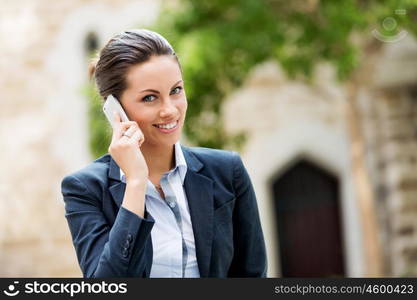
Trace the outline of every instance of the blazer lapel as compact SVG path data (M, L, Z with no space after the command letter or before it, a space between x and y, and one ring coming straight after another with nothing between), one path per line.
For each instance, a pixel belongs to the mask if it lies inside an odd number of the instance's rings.
M185 159L187 163L187 171L184 182L185 193L187 197L195 240L196 254L201 278L202 277L208 277L209 273L213 235L213 181L209 178L197 172L204 166L195 156L192 152L185 147L182 147Z
M120 207L124 196L126 185L125 183L121 181L120 176L120 169L114 160L111 157L110 161L109 170L109 178L113 180L114 181L109 183L109 189L113 199L115 202L118 208Z

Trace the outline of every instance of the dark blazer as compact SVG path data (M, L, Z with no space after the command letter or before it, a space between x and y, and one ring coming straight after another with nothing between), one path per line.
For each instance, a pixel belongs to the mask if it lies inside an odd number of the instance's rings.
M201 277L265 277L267 264L264 239L261 227L255 195L250 179L238 154L233 152L203 148L190 148L182 146L183 153L188 167L184 182L184 187L188 201L195 240L197 261ZM62 182L62 191L67 219L80 266L85 277L149 277L153 258L151 235L152 228L155 221L149 213L142 218L121 206L126 186L120 179L120 169L108 153L79 171L64 178Z

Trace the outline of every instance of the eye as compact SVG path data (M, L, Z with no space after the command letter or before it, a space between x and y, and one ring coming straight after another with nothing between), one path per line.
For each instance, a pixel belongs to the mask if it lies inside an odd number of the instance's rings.
M172 92L169 94L179 94L181 92L182 88L182 87L179 86L177 87L170 91Z
M152 102L156 97L153 95L148 95L142 98L143 103L144 102Z

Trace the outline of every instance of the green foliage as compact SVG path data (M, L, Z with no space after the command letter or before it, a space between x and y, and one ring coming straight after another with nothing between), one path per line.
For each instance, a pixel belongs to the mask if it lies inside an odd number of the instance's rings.
M83 92L87 99L88 107L89 122L88 123L90 136L89 139L89 145L90 151L93 157L98 157L103 155L107 153L107 150L111 140L111 128L102 111L102 101L93 83L90 82L84 87Z
M358 48L352 41L352 34L357 33L373 38L370 33L373 26L379 30L384 19L390 16L395 17L399 28L405 28L416 34L416 0L387 0L373 1L351 0L338 1L330 0L297 0L293 1L273 0L215 0L207 1L181 0L178 6L172 7L163 12L155 30L164 35L173 45L181 60L184 75L189 106L185 131L190 141L198 145L219 148L240 146L244 141L246 134L242 133L237 136L228 136L224 131L220 116L222 103L228 93L241 85L251 68L265 60L274 59L281 64L290 77L309 80L315 64L321 61L328 61L334 65L341 80L347 79L358 64ZM408 13L403 16L395 15L395 9L405 9ZM396 31L384 31L383 35L395 35Z
M274 59L281 65L290 77L309 81L315 65L319 62L326 61L334 65L341 80L348 79L353 70L360 64L361 50L352 40L352 35L356 34L367 39L377 41L371 34L371 29L376 29L386 37L395 36L402 28L417 35L417 0L345 0L341 1L329 0L212 0L208 1L188 0L179 0L178 4L171 6L161 13L161 17L154 29L162 34L173 44L181 61L189 104L185 126L185 134L191 143L202 146L216 148L240 148L246 140L245 132L231 137L225 132L221 119L222 104L227 95L242 84L250 70L256 65L266 60ZM109 128L101 111L101 103L91 85L87 92L89 100L91 137L90 141L93 154L97 156L106 152L110 139ZM393 30L382 26L387 17L393 17L397 25ZM394 14L398 8L406 11L405 15Z

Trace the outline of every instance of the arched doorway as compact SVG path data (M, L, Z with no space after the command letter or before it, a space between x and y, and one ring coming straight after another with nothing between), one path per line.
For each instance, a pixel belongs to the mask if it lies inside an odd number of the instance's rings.
M283 174L274 180L272 184L274 205L277 223L278 245L281 254L280 259L281 273L283 277L345 277L341 224L339 205L339 182L337 177L311 162L304 160L299 160Z

